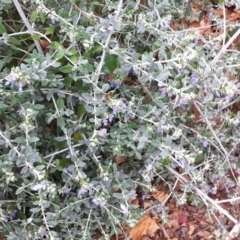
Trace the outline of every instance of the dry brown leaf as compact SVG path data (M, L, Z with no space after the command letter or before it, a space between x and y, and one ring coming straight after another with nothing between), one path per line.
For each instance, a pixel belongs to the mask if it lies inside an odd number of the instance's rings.
M152 196L161 203L162 203L168 198L168 194L163 191L156 191Z
M50 44L51 43L45 40L40 39L39 41L42 47L47 48Z
M166 224L169 228L178 229L179 227L178 221L179 215L178 211L173 212L170 216L169 215L168 222Z
M189 227L188 235L191 236L193 233L195 229L194 222L195 221L191 221L188 223Z
M115 160L117 165L118 165L126 161L126 159L122 157L116 157Z
M131 231L129 235L131 238L132 236L132 240L141 240L141 239L145 234L146 236L147 230L149 230L153 232L157 232L155 231L159 229L159 227L156 222L152 220L149 216L145 216L147 217L142 218L137 224Z
M145 209L149 208L151 205L150 200L144 200L143 204L144 208Z

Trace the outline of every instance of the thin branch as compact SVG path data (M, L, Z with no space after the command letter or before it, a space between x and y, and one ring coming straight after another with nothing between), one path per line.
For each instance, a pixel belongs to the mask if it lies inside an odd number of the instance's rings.
M13 2L19 14L27 28L32 36L33 36L33 29L25 15L18 1L19 0L13 0ZM36 44L37 49L40 54L43 54L43 52L40 44L39 41L35 40L34 39L35 46Z

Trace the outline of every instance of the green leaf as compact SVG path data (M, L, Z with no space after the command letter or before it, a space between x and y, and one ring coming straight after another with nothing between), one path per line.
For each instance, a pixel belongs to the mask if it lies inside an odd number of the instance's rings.
M42 23L45 23L45 17L44 13L40 12L40 18Z
M57 101L57 105L58 109L62 109L64 106L64 102L63 98L59 97Z
M48 35L53 33L55 29L55 26L52 26L50 27L46 30L45 35Z
M36 19L37 13L36 11L33 11L30 16L30 20L33 21L37 20Z
M22 43L15 38L14 37L10 37L10 43L14 45L20 46L21 44Z
M59 47L58 50L57 55L56 53L55 58L60 59L64 56L65 52L65 51L64 47Z
M218 0L218 3L221 4L225 1L223 0Z
M6 30L3 24L0 23L0 34L6 33Z
M80 118L85 112L85 108L83 104L80 104L78 107L77 113L77 117Z
M40 140L38 137L30 137L29 142L36 142Z
M65 89L69 89L71 86L71 82L74 80L70 77L68 76L63 80L65 81L63 81L65 85Z
M68 58L74 63L77 63L78 59L77 56L73 55Z
M35 34L31 37L35 40L38 40L42 37L38 34Z
M165 166L169 164L170 160L169 157L165 158L163 161L163 165L165 165Z
M25 188L21 187L17 189L15 193L17 195L24 191L24 189Z
M117 55L113 55L107 54L105 58L105 65L108 69L110 72L110 74L111 72L112 74L115 69L120 67L120 63L118 59L118 56Z
M72 71L73 66L71 65L68 65L61 67L59 70L64 73L71 73Z
M192 194L188 197L189 202L190 201L192 201L196 198L196 194L194 193Z

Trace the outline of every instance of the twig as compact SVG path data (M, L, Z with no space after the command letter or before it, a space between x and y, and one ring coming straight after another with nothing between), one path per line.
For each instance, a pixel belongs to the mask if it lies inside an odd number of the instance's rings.
M220 212L223 214L233 222L234 223L239 225L238 220L237 220L227 212L227 211L217 204L217 202L213 200L209 197L206 194L196 187L193 187L193 188L198 195L199 195L210 203ZM187 183L187 180L181 175L174 170L170 167L167 166L166 168L173 174L180 179L181 179L182 182Z
M239 34L240 36L240 27L238 30L229 40L222 48L216 56L209 65L212 67L215 63L216 65L216 63L221 56L227 49L238 36Z
M13 2L19 14L27 28L32 36L33 36L33 29L26 17L18 1L19 0L13 0ZM40 44L39 41L35 40L34 39L35 46L36 44L37 49L40 54L43 54L43 52Z

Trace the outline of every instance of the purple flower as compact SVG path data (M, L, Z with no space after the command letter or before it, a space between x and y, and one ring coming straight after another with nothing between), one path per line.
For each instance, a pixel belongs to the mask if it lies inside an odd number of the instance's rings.
M136 75L136 73L133 69L132 67L128 72L128 75L131 76Z
M52 16L51 19L52 24L55 24L55 20Z
M163 130L162 126L158 126L160 127L157 127L157 131L158 133L162 133L163 131Z
M116 115L117 113L117 107L113 106L113 115Z
M67 173L71 174L72 172L72 171L69 166L66 168L64 168L64 171Z
M195 38L194 41L195 44L198 44L199 38Z
M226 96L226 100L229 101L233 98L234 94L229 94Z
M94 198L92 201L94 204L98 206L99 204L100 207L104 207L106 203L107 202L103 200L101 201L98 199Z
M15 82L12 76L10 75L6 77L7 82L4 84L7 86L11 84L10 88L13 89L11 88L18 87L18 92L20 93L24 92L23 91L22 87L23 89L23 84L20 82Z
M184 105L188 103L188 100L183 98L182 97L179 101L179 105Z
M111 114L108 119L110 123L113 121L113 115Z
M104 126L107 126L108 124L108 120L107 119L103 119L102 122Z
M111 88L115 88L115 82L114 81L110 81L110 86Z
M165 88L161 88L160 90L162 95L165 95L166 93L166 89Z
M199 79L198 78L198 77L196 73L192 73L191 77L192 81L192 85L196 85Z
M32 187L32 190L37 191L43 189L47 188L46 187L46 183L45 182L41 182L41 183L36 185Z
M171 20L168 20L164 22L167 24L165 25L170 26L171 24Z
M15 209L12 213L12 217L15 218L17 214L17 210Z
M186 161L185 159L181 159L179 162L179 164L182 169L189 168L190 166Z
M137 33L141 33L143 29L143 24L139 22L137 24Z
M148 172L152 170L152 164L148 164L148 167L147 165L146 169Z
M22 116L23 114L22 110L19 110L17 111L19 116Z
M123 108L127 108L127 106L123 100L121 98L120 101L121 105Z
M79 189L78 192L77 197L81 197L85 192L86 194L86 190L83 188Z
M8 218L6 217L4 220L5 224L6 223L8 222Z
M205 149L208 145L208 142L206 141L205 140L202 144Z
M71 190L71 187L64 189L63 193L64 191L64 194L69 194Z
M103 137L107 134L107 129L104 128L99 131L99 135Z
M80 129L79 126L75 126L74 128L74 132L80 131L78 130Z
M146 195L144 194L142 194L142 200L144 201L146 199Z
M116 85L116 89L119 89L121 85L122 84L118 83Z
M101 208L105 206L106 202L104 201L100 201L99 204Z
M172 93L168 93L168 97L170 98L174 95Z
M131 198L135 198L136 196L136 190L132 189L129 194L130 199Z

